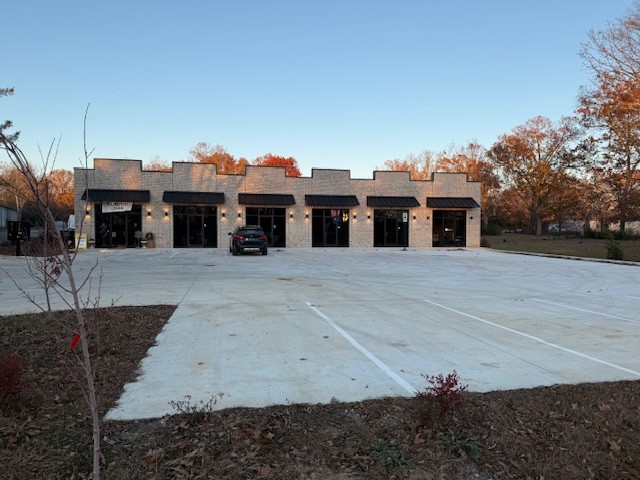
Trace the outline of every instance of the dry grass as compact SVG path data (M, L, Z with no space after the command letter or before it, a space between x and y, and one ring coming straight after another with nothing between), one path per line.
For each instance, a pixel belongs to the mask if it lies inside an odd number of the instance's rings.
M607 258L607 245L610 240L578 238L559 236L538 236L523 234L506 234L498 236L488 236L484 237L491 249L550 254L556 255L603 259ZM625 240L617 242L622 250L626 261L640 262L640 240Z
M640 479L640 382L617 382L486 393L464 393L465 406L454 417L433 427L425 426L423 398L389 398L360 402L323 405L289 405L255 409L233 409L177 415L155 420L105 423L103 427L104 479L185 479L208 478L235 479L254 478L277 479L420 479L441 478L464 479ZM20 410L4 412L0 417L0 479L44 479L85 478L90 469L90 420L79 386L72 378L78 372L69 349L73 319L69 311L51 316L31 315L0 317L0 357L16 351L24 360L30 382ZM99 373L97 380L103 414L117 400L125 383L133 378L138 364L173 311L173 307L119 307L96 311L91 323L99 343L93 350Z

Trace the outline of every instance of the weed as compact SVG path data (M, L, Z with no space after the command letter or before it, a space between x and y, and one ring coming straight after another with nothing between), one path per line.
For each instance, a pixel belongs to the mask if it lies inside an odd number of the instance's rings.
M222 392L217 394L213 394L208 401L201 400L196 403L192 403L190 395L186 395L183 400L175 401L168 401L169 405L179 414L185 414L196 415L203 414L205 415L213 412L219 398L223 396Z
M390 466L393 468L404 465L409 465L409 463L398 449L394 441L382 440L379 443L378 448L371 452L371 456L374 458L381 458L385 464Z
M438 426L462 408L463 404L463 400L462 393L467 389L468 385L460 385L457 372L455 370L445 377L441 374L436 376L422 375L429 384L424 390L416 393L416 398L421 399L421 408L422 424L434 427Z
M15 354L10 354L0 360L0 411L10 410L8 409L18 410L21 405L23 391L25 386L24 371L24 366L19 355Z
M457 454L461 456L464 453L474 460L478 460L480 456L479 446L477 437L471 434L454 430L448 430L439 436L448 443Z

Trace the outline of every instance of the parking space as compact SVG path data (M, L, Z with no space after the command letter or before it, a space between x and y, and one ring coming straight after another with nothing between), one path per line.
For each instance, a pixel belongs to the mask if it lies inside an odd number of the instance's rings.
M506 254L482 249L421 250L379 249L274 249L267 255L232 256L225 250L157 250L85 251L78 256L77 273L84 274L98 261L93 277L102 271L102 304L137 305L166 303L180 305L141 364L139 380L127 386L118 406L109 413L109 419L154 418L173 411L168 402L190 397L194 405L222 393L215 408L306 402L348 401L390 395L409 395L427 384L422 376L456 371L471 390L484 391L566 383L640 378L640 293L640 268L633 266ZM4 276L0 280L0 315L33 309L24 299L16 298L16 286ZM21 267L14 258L0 258L0 267L18 276Z

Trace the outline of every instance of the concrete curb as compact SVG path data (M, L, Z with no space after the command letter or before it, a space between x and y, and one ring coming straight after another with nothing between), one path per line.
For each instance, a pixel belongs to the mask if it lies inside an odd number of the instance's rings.
M574 260L590 262L615 264L640 267L640 262L627 261L621 260L606 259L583 257L554 254L549 254L537 252L528 252L494 249L489 247L489 250L496 252L509 254L533 256L553 258Z

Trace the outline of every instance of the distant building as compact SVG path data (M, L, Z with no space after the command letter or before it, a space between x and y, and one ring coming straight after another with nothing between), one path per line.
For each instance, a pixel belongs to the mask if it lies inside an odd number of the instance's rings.
M219 175L214 164L175 162L170 172L144 171L140 160L94 159L94 169L75 168L75 205L76 233L81 227L95 247L136 247L152 233L157 248L197 247L228 248L228 233L239 225L260 225L266 232L271 246L281 248L320 247L446 247L459 246L478 247L480 243L480 182L470 182L464 173L435 173L430 180L411 180L408 172L374 171L372 179L352 179L348 170L313 169L310 177L286 177L284 167L247 166L244 175Z
M18 221L18 212L15 210L0 204L0 242L7 241L7 225L9 221Z

